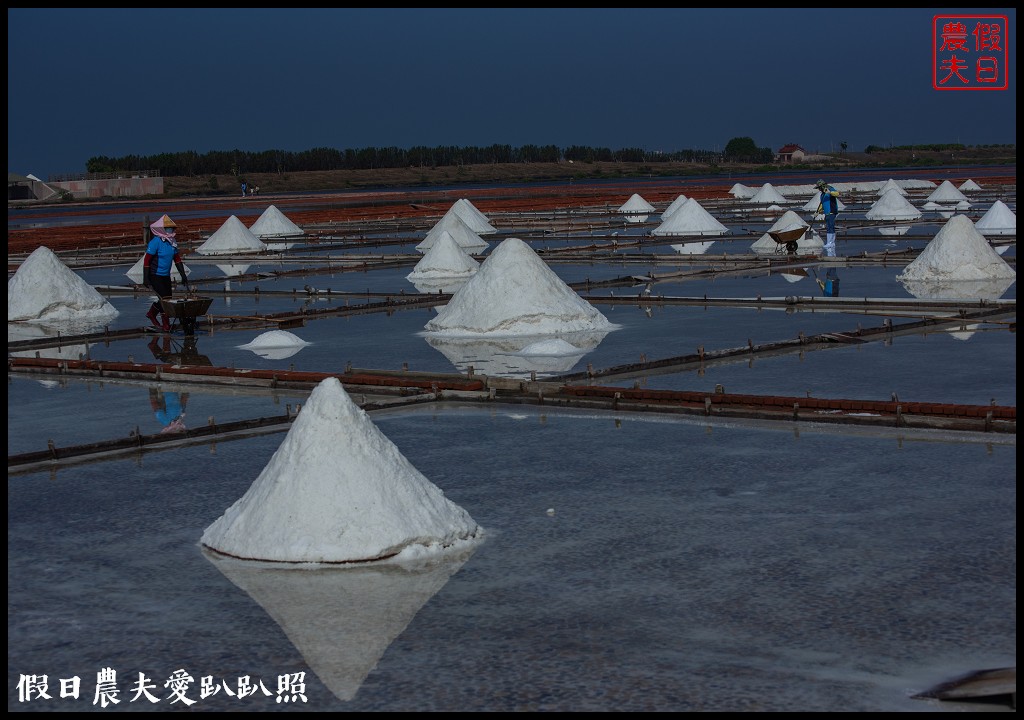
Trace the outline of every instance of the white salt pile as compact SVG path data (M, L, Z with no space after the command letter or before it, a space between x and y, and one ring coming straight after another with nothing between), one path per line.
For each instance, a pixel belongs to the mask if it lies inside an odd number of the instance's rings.
M278 237L294 237L304 235L304 231L274 205L270 205L249 229L254 236L261 240Z
M266 245L247 228L237 216L232 215L201 245L195 250L201 254L227 254L239 252L257 252L266 250Z
M735 183L729 192L735 199L748 199L756 194L756 190L752 188L748 187L741 183Z
M785 203L789 201L769 183L764 183L760 189L751 197L748 199L748 203L755 204Z
M310 343L287 331L281 330L274 330L263 333L247 344L239 345L239 349L249 350L266 359L276 360L285 359L294 355Z
M491 253L470 280L454 296L444 309L424 326L427 332L448 335L542 335L578 331L609 330L614 327L598 310L581 298L520 238L507 238Z
M655 207L638 194L634 193L630 198L617 209L617 212L624 214L649 214L655 210Z
M894 179L890 178L878 188L877 195L880 197L890 190L894 190L899 194L904 197L908 196L908 192L898 183Z
M455 202L448 212L456 214L478 235L487 235L494 234L498 231L491 225L487 216L478 209L468 199L462 198Z
M374 424L366 413L351 399L338 379L331 377L316 385L278 450L246 493L205 531L200 542L209 549L237 558L292 563L349 563L414 558L462 548L483 538L483 531L463 509L446 498L442 490L428 480Z
M684 194L680 194L673 200L662 214L660 218L664 221L680 208L688 199Z
M1015 278L1015 270L1002 259L967 216L957 215L947 221L942 228L914 261L909 264L897 278L901 280L914 280L975 281Z
M115 318L119 313L97 290L69 268L48 247L40 246L28 256L8 282L8 320L45 323L82 322L104 322Z
M966 196L961 192L948 180L944 180L925 200L940 203L956 203L967 200Z
M890 189L874 202L866 214L866 219L895 220L913 220L921 217L922 213L915 207L895 189Z
M1016 215L1002 200L996 200L989 209L975 224L976 229L984 235L1016 235Z
M697 200L691 198L686 201L661 223L658 227L651 231L652 236L707 235L723 235L729 233L729 229L710 214Z
M410 281L416 281L455 277L463 277L467 278L477 272L480 266L479 262L469 255L448 231L442 231L413 269L406 277Z
M478 233L473 230L459 214L450 211L433 226L424 239L416 246L416 250L425 253L434 245L443 233L447 233L451 235L459 246L468 253L481 253L489 247L488 243L482 239Z

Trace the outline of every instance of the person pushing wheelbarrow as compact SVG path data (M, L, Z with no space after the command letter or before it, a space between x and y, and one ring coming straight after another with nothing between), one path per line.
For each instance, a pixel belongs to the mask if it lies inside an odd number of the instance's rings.
M190 290L189 283L183 263L178 250L176 235L176 223L166 214L150 225L153 236L147 246L143 264L143 285L153 290L158 297L149 310L146 316L151 322L152 327L163 332L170 332L170 318L161 303L161 299L170 299L172 295L172 281L171 276L172 266L177 268L187 292Z

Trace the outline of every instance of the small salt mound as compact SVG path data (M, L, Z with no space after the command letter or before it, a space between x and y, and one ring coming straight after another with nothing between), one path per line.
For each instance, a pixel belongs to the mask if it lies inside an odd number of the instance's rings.
M304 347L310 344L290 332L279 330L265 332L247 344L238 346L239 348L249 350L266 360L279 360L286 359L295 355Z
M870 220L878 219L883 220L913 220L921 217L922 213L916 208L894 188L885 192L871 207L866 214L866 218Z
M617 212L625 214L649 214L655 210L654 206L652 205L641 196L634 193L625 203L618 208Z
M209 549L237 558L294 563L346 563L376 561L411 554L437 553L459 548L483 538L483 531L463 509L445 497L444 492L420 473L350 397L336 377L330 377L317 384L280 446L248 491L203 532L201 543Z
M281 330L275 330L266 332L258 336L248 344L237 346L241 349L259 349L304 346L310 344L292 333Z
M437 316L425 325L425 331L447 335L535 336L614 328L607 318L574 291L520 238L507 238L488 256L479 269Z
M258 252L266 250L266 245L245 226L237 216L232 215L201 245L195 249L197 253L206 255L213 254L229 254L239 252Z
M46 323L104 321L114 319L120 313L96 289L69 268L48 247L40 246L28 256L8 283L8 321L22 321Z
M975 224L976 228L984 235L1016 235L1016 215L1002 200L996 200L989 209Z
M452 277L469 277L479 269L480 263L469 255L448 231L442 231L410 273L405 277L411 281L425 280Z
M304 234L303 230L291 220L274 205L270 205L249 229L252 234L261 240L278 237L300 236Z

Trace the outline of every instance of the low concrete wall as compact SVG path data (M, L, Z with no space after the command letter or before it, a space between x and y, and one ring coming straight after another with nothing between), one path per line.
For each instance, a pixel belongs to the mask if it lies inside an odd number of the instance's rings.
M164 195L164 177L126 177L113 179L95 180L82 180L55 182L49 183L50 187L65 190L72 193L73 197L77 199L97 199L107 197L137 197L147 195Z

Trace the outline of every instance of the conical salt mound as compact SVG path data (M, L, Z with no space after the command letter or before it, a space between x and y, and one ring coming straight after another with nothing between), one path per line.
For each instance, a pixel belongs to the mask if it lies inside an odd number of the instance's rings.
M205 531L200 542L211 550L242 559L284 562L334 563L382 560L406 551L413 554L462 546L481 537L483 532L466 511L446 498L443 492L416 469L347 394L337 377L328 377L313 390L278 450L246 493Z
M295 355L306 346L310 344L292 333L282 330L274 330L263 333L247 344L238 346L241 349L248 350L265 359L272 360L286 359Z
M494 234L498 231L490 224L489 219L470 202L466 199L462 198L455 202L448 212L450 213L454 212L478 235L487 235Z
M954 215L928 244L918 257L905 268L904 272L897 276L900 280L936 280L974 281L1006 278L1015 278L1015 270L1005 262L966 215Z
M787 211L770 227L768 232L781 232L799 227L808 227L808 223L801 218L795 211Z
M634 193L625 203L618 208L618 213L629 214L649 214L655 210L654 206L652 205L639 195Z
M885 193L876 201L872 205L866 214L866 219L893 220L910 220L920 218L922 213L917 209L894 188Z
M984 235L1016 235L1016 215L1002 200L996 200L986 213L975 223L976 229Z
M249 229L251 233L259 239L282 237L304 236L304 231L292 221L274 205L270 205Z
M808 212L816 212L821 202L821 193L817 191L814 191L806 203L802 206L801 210ZM840 200L836 198L838 210L842 211L846 209L846 205Z
M425 253L435 244L442 233L449 233L461 248L468 253L479 253L485 250L490 246L466 222L459 214L451 210L433 226L424 239L416 246L416 250Z
M736 199L748 199L752 197L756 194L755 190L737 182L729 191Z
M145 256L142 256L125 274L134 284L141 284L144 278L144 264ZM171 276L177 282L182 282L182 278L175 264L172 264ZM186 276L191 275L191 269L183 263L185 270Z
M654 236L703 235L723 235L729 233L729 229L710 214L697 200L691 198L685 202L656 228L650 233Z
M788 202L786 198L773 187L770 183L764 183L761 188L748 200L749 203L756 204L760 204L783 203Z
M972 191L978 191L983 190L981 186L971 179L968 179L958 187L961 192Z
M498 245L468 282L453 297L443 310L425 325L426 331L445 335L485 335L490 336L537 335L596 330L609 330L614 327L602 314L578 295L520 238L508 238Z
M956 203L962 201L967 200L966 196L952 184L949 180L945 180L927 197L927 201L931 201L939 203Z
M240 252L258 252L266 249L266 245L247 228L237 216L232 215L201 245L195 250L199 253L204 255L215 254L230 254Z
M115 318L119 313L96 289L69 268L48 247L40 246L28 256L8 282L8 320L38 322L103 321Z
M662 214L661 218L663 221L667 219L687 202L688 198L684 195L680 194L670 204Z
M896 190L901 196L906 197L908 194L906 190L898 183L893 179L889 178L878 190L876 194L880 197L890 190Z
M467 277L473 274L479 269L480 263L473 258L460 246L449 232L442 231L436 242L430 247L411 272L405 277L411 281L436 278L459 277Z

